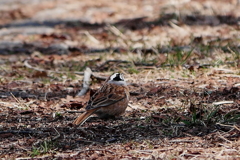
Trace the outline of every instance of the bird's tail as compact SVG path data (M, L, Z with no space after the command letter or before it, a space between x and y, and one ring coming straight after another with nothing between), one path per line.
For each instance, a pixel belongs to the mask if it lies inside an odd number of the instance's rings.
M73 124L78 125L82 125L95 111L99 109L100 108L94 108L96 109L92 109L85 112L78 117L74 120Z

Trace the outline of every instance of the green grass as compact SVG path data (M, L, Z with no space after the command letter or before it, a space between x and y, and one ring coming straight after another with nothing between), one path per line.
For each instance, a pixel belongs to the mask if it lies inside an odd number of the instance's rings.
M202 127L200 126L210 127L214 126L218 124L233 125L240 122L240 114L239 110L237 110L235 106L224 107L219 105L216 106L211 104L205 104L190 102L190 107L185 107L187 104L184 103L183 106L179 106L175 108L166 108L153 113L155 115L162 115L157 118L160 124L166 126L176 126L180 127L184 125L184 126L191 127L195 126L196 127ZM169 135L173 135L176 131L174 131L173 127L172 129L168 128L170 130L164 131L163 130L163 134L169 136ZM147 122L151 122L154 118L156 123L156 118L151 117ZM231 109L231 108L235 108L236 109Z
M140 71L135 68L129 68L128 71L129 74L138 74Z
M201 106L199 107L195 106L191 108L194 108L190 112L188 116L186 116L184 117L188 120L181 120L185 125L190 126L194 126L198 125L203 126L210 126L218 124L216 123L226 124L235 123L240 120L240 113L235 110L224 113L219 106L213 106L212 105L203 107Z
M33 157L37 156L41 154L41 150L38 148L33 147L31 152L30 155L32 157Z
M166 64L169 64L171 66L178 66L182 65L186 63L189 58L190 60L190 58L192 54L193 49L189 50L191 51L185 52L180 49L177 49L176 52L170 53L167 54L167 60Z
M45 154L49 152L54 150L57 146L56 142L50 141L46 141L46 140L42 142L39 146L40 147L34 147L33 145L32 150L29 154L32 158L33 157L40 155Z

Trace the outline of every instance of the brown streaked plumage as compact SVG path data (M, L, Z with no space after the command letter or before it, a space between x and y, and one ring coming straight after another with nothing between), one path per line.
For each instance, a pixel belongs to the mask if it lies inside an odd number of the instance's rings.
M105 82L101 88L91 97L86 107L86 111L77 118L75 120L72 124L80 125L84 123L89 117L90 116L95 113L96 114L101 118L110 118L117 117L123 114L125 111L127 107L129 100L130 95L129 92L127 85L121 73L115 73L109 77Z

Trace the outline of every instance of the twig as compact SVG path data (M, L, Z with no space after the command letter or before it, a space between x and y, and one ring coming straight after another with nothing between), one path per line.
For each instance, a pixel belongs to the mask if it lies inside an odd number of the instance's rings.
M64 112L71 113L83 113L85 111L76 111L68 110Z
M148 77L151 72L151 70L149 70L145 76L144 82L147 82L148 81Z
M97 44L101 43L93 36L87 31L84 32L84 33L88 38L88 39Z
M61 135L60 134L55 127L53 127L55 131L56 131L58 135L52 138L52 140L54 140L58 139Z
M17 134L15 133L20 134L32 134L37 133L38 134L42 134L42 131L38 131L28 130L8 130L6 131L0 131L0 134L9 133Z
M128 106L134 110L137 110L136 107L132 106L134 105L128 104Z
M133 150L138 153L149 154L151 155L152 154L154 150Z
M227 139L218 132L220 138L230 143L233 143Z
M119 64L120 63L132 63L130 61L122 60L108 60L106 61L98 67L101 68L107 64L108 64L112 62Z
M92 72L90 68L88 67L87 67L84 72L83 87L81 91L77 94L77 96L81 96L85 95L89 88L90 80L90 79Z
M240 131L240 130L236 125L230 126L232 125L227 125L219 123L216 123L216 124L221 126L234 128L239 131Z
M110 153L115 155L116 153L109 150L103 149L86 149L85 152L88 151L106 151Z
M87 140L81 139L83 140L74 140L77 142L81 142L92 143L103 144L103 142L94 141L88 140ZM87 133L86 130L85 132ZM87 151L89 150L84 150Z
M24 62L24 66L26 66L28 68L42 72L47 70L45 70L40 68L39 68L31 66L28 62L28 60L25 60Z
M240 131L240 130L236 125L232 126L239 131Z
M45 92L44 97L44 101L47 101L47 94L50 92Z
M13 92L10 92L11 96L19 103L22 108L24 108L24 104L19 101L12 93ZM26 109L27 108L29 107L25 105Z
M233 87L237 87L240 86L240 83L236 83L238 84L234 84Z
M66 72L60 71L46 70L44 69L31 66L28 62L28 60L25 60L24 62L24 66L30 69L31 69L42 72L53 73L64 73L62 74L67 73L69 72ZM80 72L76 71L72 73L75 73L73 74L83 75L84 73L85 72Z
M222 101L218 102L214 102L213 105L217 105L226 104L231 104L235 102L233 101Z
M128 39L127 38L121 31L114 26L110 25L108 25L109 30L116 36L122 38L124 40Z
M106 77L100 76L94 73L92 73L92 76L98 80L106 80L108 78Z
M110 31L116 36L120 38L119 40L122 40L118 42L123 44L121 45L126 45L124 46L128 47L128 38L118 29L114 26L110 25L107 26Z
M186 140L182 139L184 140L179 139L181 140L178 139L176 140L171 140L168 142L173 143L189 143L196 142L196 140Z

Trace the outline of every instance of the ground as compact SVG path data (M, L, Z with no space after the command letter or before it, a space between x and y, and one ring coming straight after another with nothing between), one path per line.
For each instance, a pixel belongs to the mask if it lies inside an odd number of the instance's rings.
M153 0L130 1L124 0L111 1L107 0L90 1L84 0L79 1L75 0L0 0L0 7L0 159L167 159L240 159L240 67L239 40L240 30L239 26L240 8L239 1L235 0L163 0L159 1ZM82 113L89 98L112 72L121 72L127 80L131 96L128 108L121 118L106 120L102 120L94 116L89 119L81 126L75 126L71 123L78 115ZM82 88L84 72L88 66L93 72L91 78L89 91L83 96L76 96Z

